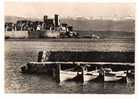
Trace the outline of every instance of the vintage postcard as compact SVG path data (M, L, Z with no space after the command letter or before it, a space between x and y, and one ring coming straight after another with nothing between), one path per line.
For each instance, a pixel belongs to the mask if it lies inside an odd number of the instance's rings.
M77 94L135 94L135 3L118 3L108 2L104 3L88 2L35 2L5 1L4 24L5 48L5 65L4 69L5 73L5 93L30 93L37 94L35 93L54 94L70 94L68 93Z

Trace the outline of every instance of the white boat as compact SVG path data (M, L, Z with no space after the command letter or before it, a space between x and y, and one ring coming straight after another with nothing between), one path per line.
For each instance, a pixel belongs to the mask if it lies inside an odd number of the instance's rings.
M104 82L122 82L126 81L126 71L118 71L114 72L109 68L107 69L106 67L104 70L105 74L104 72Z
M77 72L65 70L60 70L60 75L59 73L60 77L59 75L60 82L61 82L73 79L74 78L77 76Z
M85 82L91 81L95 79L99 76L99 72L96 70L92 71L87 72L89 71L84 71L83 80Z

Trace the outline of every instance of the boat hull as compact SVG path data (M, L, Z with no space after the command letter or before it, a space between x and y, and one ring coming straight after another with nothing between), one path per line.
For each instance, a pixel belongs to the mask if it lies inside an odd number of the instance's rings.
M96 71L93 71L89 72L85 72L83 76L83 81L86 82L91 81L95 79L99 76L99 73Z
M68 71L64 71L60 70L60 74L58 75L60 75L59 79L60 77L60 82L72 80L77 76L77 72Z
M113 76L115 77L104 76L104 82L127 82L126 77L119 77Z

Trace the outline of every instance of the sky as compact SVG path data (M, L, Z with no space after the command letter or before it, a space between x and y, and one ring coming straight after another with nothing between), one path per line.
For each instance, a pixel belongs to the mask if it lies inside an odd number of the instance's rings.
M8 16L16 16L33 17L38 17L42 18L45 15L49 15L47 16L51 17L55 14L59 14L62 17L84 17L88 18L92 17L95 18L99 17L106 18L119 18L130 17L130 15L133 19L135 15L135 4L133 3L97 3L87 2L83 3L73 2L52 2L54 3L50 2L12 2L6 1L5 4L5 15Z

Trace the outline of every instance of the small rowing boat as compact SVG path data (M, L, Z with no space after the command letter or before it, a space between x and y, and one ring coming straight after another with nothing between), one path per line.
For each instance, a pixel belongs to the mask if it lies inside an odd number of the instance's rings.
M115 71L117 72L113 71L111 70L113 69L108 68L104 68L104 82L126 82L126 74L127 76L126 71Z

